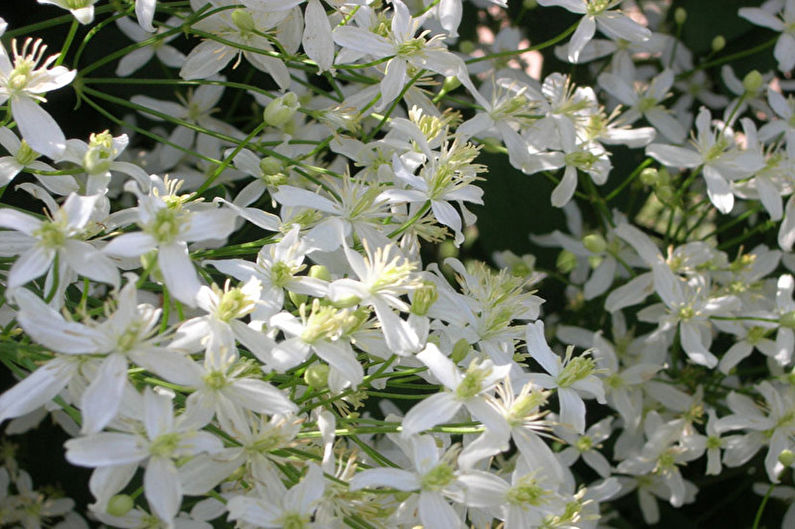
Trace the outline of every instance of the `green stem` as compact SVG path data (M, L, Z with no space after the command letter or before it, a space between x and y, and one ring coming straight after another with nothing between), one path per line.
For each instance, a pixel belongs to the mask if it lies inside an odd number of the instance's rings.
M755 516L753 525L751 529L758 529L761 522L761 519L766 505L774 489L775 485L771 484L762 500L758 509Z
M73 41L77 31L79 25L78 21L74 19L71 25L65 41L63 45L60 53L53 66L58 66L62 64L71 45Z

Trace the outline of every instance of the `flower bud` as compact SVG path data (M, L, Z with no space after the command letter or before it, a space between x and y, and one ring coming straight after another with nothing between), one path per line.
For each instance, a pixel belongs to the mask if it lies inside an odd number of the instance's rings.
M423 282L423 286L416 291L415 291L410 310L412 314L419 316L425 316L428 312L431 306L435 303L438 298L438 294L435 284L428 282Z
M255 29L255 25L252 14L245 8L239 8L233 10L230 17L232 21L238 29L245 33L253 31Z
M455 343L450 359L456 364L462 361L466 357L469 352L471 348L469 344L466 339L462 338Z
M577 257L571 252L567 250L562 250L559 254L556 261L556 267L559 272L566 274L572 271L577 265Z
M783 465L787 467L791 466L795 460L795 453L788 449L783 449L778 457L778 461Z
M263 118L266 123L274 127L280 128L287 124L293 117L300 106L297 95L293 92L289 92L278 98L273 99L267 106L263 114Z
M666 204L670 203L672 201L676 194L672 186L668 185L660 185L655 189L655 193L660 201Z
M674 12L674 19L677 25L681 25L684 24L687 18L687 11L682 7L677 7Z
M123 494L118 494L112 497L111 497L107 504L106 511L110 516L120 517L126 515L134 506L134 501L129 495Z
M461 81L457 77L453 76L449 76L445 78L442 87L442 93L446 93L454 90L461 86Z
M588 251L595 253L601 253L605 251L607 247L607 244L604 238L599 234L590 234L585 236L582 240L583 244Z
M328 365L320 363L314 363L308 367L304 373L304 381L308 386L316 389L320 389L327 386L329 373L330 369Z
M647 186L655 185L658 181L659 177L659 171L655 168L647 168L642 170L640 174L640 179L643 184Z
M331 281L331 276L328 268L322 265L314 265L309 268L308 276L314 278L319 279L325 281Z
M743 86L747 93L757 93L763 85L764 81L763 77L758 70L753 70L744 77L743 82Z
M354 296L350 296L348 297L331 301L331 305L336 308L340 309L349 308L355 306L361 302L361 298Z
M726 40L724 36L718 35L712 40L711 47L712 51L717 53L724 49L726 45Z
M468 55L472 53L476 50L476 44L469 40L463 40L459 42L459 51L464 54Z

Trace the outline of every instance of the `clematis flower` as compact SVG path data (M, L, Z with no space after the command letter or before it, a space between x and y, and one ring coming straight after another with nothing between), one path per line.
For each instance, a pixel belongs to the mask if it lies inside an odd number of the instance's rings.
M57 123L38 103L46 101L44 94L67 85L74 79L76 72L63 66L49 67L58 57L58 53L42 60L47 48L41 39L27 38L20 49L15 38L11 42L13 57L9 57L4 47L0 43L0 104L10 100L11 111L23 137L33 150L54 159L64 151L66 145L64 135Z
M537 0L541 6L559 6L577 14L584 15L571 39L568 50L568 58L570 62L577 63L584 47L593 37L597 28L610 37L635 42L648 40L651 36L650 31L617 10L610 10L610 8L617 6L622 0Z
M795 0L768 0L758 8L742 8L738 11L738 15L754 24L765 27L781 33L774 49L774 55L778 63L778 67L781 72L791 72L795 66Z

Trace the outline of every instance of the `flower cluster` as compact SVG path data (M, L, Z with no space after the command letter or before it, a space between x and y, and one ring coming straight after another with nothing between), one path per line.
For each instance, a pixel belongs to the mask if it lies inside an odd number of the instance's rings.
M793 501L791 468L795 463L795 255L795 101L793 87L795 0L774 0L739 10L738 17L778 33L754 54L772 49L778 71L737 73L719 55L727 42L716 38L708 58L693 53L681 37L687 14L663 0L540 0L523 4L521 15L574 16L568 30L543 44L491 52L459 37L466 12L460 0L429 2L323 2L319 0L139 0L95 6L97 0L38 0L66 9L75 17L60 54L48 55L44 41L13 28L9 54L0 46L0 102L7 111L0 125L0 185L37 206L0 208L0 284L2 288L0 358L19 380L0 397L0 422L10 420L7 434L20 434L52 414L67 432L65 459L90 471L88 517L112 528L268 528L587 529L661 520L659 500L677 508L696 501L703 473L718 480L758 467L763 500L755 524L769 498ZM477 216L490 214L481 181L502 185L481 151L505 156L509 168L549 194L541 201L566 216L565 226L543 235L533 226L502 226L531 235L537 254L476 255ZM86 526L69 501L36 494L25 471L0 468L0 522L37 529L46 518L65 517L59 528ZM47 92L66 87L113 127L76 140L44 108ZM495 0L477 16L483 35L502 26L495 48L524 35ZM579 74L539 73L511 56L543 60L542 49L580 68ZM86 43L108 32L131 42L89 63ZM717 65L727 93L712 92L709 75ZM157 62L164 78L142 77ZM110 63L116 78L92 75ZM795 509L784 516L785 528L795 523ZM636 164L625 175L627 151Z

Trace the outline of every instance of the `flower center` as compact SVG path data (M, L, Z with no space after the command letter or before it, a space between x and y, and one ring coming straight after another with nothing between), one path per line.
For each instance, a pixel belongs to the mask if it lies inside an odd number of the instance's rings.
M557 381L559 386L564 388L570 386L576 382L583 379L592 374L595 368L595 362L590 357L584 356L579 356L571 359L566 365L558 377Z
M52 249L57 249L62 247L67 237L64 226L60 223L55 221L45 221L38 229L33 232L33 234L39 241L39 245L45 248Z
M436 491L440 490L454 480L455 476L453 469L447 463L440 463L424 475L421 480L421 487L423 490Z
M180 441L180 437L178 433L171 433L162 434L152 441L149 451L152 456L159 457L170 457L177 448Z
M30 147L26 140L22 139L18 150L15 156L15 158L21 165L26 166L38 158L39 154Z
M506 494L506 498L507 502L513 505L527 505L538 506L547 502L546 497L551 493L539 485L537 481L531 477L525 476L515 485L508 490Z

